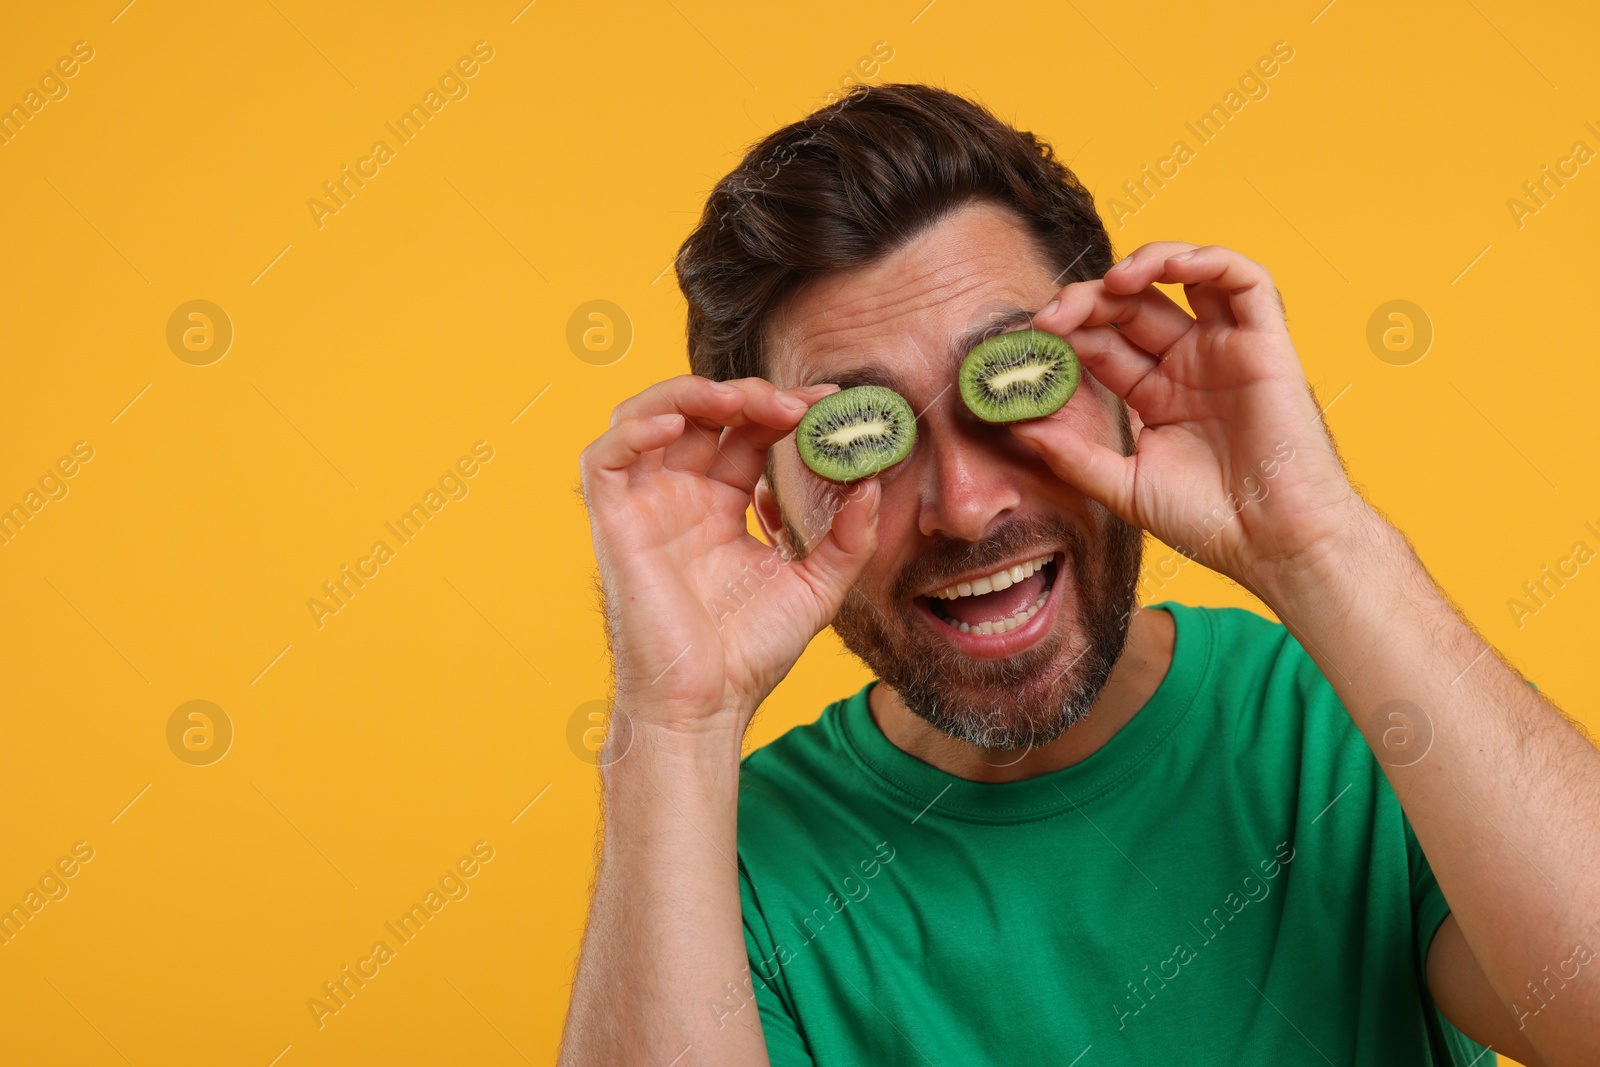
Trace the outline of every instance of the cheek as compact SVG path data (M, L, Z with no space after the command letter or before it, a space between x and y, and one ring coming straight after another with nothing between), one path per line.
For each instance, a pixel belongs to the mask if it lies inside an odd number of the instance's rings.
M892 599L894 580L905 563L915 556L922 539L918 526L919 511L922 505L915 481L909 476L880 483L881 498L878 521L878 546L856 583L857 587L872 600L882 603Z

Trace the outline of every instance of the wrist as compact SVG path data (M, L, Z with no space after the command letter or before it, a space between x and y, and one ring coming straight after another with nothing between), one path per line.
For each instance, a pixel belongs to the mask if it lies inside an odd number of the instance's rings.
M602 779L606 794L641 783L672 795L685 791L719 794L736 791L744 728L750 718L734 710L662 719L660 709L651 707L647 713L621 697L613 705L613 722L599 755Z
M1307 610L1322 613L1346 607L1376 587L1390 588L1395 581L1395 569L1412 556L1403 535L1354 493L1344 523L1312 545L1294 555L1256 564L1253 575L1253 590L1281 618L1294 617Z

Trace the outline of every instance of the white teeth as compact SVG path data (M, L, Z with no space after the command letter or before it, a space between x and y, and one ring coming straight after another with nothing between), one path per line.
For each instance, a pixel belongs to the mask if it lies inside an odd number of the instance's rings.
M992 635L1011 631L1028 622L1043 607L1049 595L1047 590L1026 609L1002 620L994 621L985 621L975 625L946 618L945 622L964 633Z
M1039 570L1054 557L1048 555L1037 559L1018 564L985 577L944 588L930 595L944 599L956 599L960 597L985 594L1006 589L1030 576Z

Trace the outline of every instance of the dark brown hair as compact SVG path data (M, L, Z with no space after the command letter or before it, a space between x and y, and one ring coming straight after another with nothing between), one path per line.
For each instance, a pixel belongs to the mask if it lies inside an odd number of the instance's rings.
M693 372L716 380L763 375L762 332L770 312L789 294L814 277L872 262L897 248L962 204L987 199L1016 211L1057 273L1057 284L1100 277L1113 263L1112 244L1088 191L1040 138L1003 123L984 107L945 90L915 83L856 87L842 98L760 141L710 193L698 226L682 244L675 262L678 283L688 303L688 346Z

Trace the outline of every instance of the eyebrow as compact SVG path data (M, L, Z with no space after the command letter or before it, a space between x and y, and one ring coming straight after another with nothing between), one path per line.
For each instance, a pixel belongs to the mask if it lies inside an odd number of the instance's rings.
M1031 324L1039 310L1010 305L991 313L988 321L953 339L947 353L947 361L957 367L970 351L989 338ZM868 363L848 368L832 375L820 372L809 377L807 385L835 383L844 389L868 385L880 386L903 392L897 377L879 365Z

